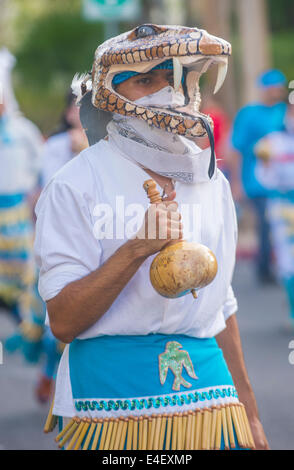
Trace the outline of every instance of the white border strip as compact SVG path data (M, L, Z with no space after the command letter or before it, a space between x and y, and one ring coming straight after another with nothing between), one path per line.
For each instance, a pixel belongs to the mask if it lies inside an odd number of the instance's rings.
M238 398L232 396L228 397L223 397L202 400L198 400L196 403L192 402L190 404L178 405L161 406L157 408L154 407L130 410L131 409L123 410L122 409L116 410L100 410L76 411L76 415L80 417L95 418L113 418L133 416L137 416L167 413L183 412L196 409L197 408L202 408L231 403L238 403ZM218 386L210 387L179 393L180 396L186 395L197 392L198 393L208 392L211 390L235 388L233 385L220 385ZM94 399L74 399L74 404L80 401L89 401L91 402L96 401L98 402L102 400L105 401L130 400L128 401L145 399L147 400L152 397L134 397L136 398L121 399L123 398L114 399L102 398ZM164 395L158 395L151 398L157 399L158 398L172 397L177 394L175 393Z

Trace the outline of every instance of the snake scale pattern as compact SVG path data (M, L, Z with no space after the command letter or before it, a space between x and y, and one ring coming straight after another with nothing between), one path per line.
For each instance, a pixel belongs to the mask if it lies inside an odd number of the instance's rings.
M205 135L206 131L201 118L205 118L212 124L211 119L199 112L200 101L199 78L213 64L219 64L218 82L223 82L227 71L228 58L231 54L231 46L227 41L209 34L204 30L179 26L162 26L151 24L144 24L128 32L106 41L97 48L91 75L92 81L92 103L96 108L125 116L132 116L142 119L152 126L190 138ZM146 73L156 65L168 59L177 61L176 65L181 68L186 66L187 72L186 78L187 88L185 94L186 104L184 108L171 110L140 106L117 93L111 84L114 75L125 70L132 70L141 73ZM89 76L82 85L82 92L86 91L86 82Z

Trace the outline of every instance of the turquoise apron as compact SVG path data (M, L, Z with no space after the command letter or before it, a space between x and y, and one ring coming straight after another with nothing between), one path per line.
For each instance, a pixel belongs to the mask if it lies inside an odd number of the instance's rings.
M144 336L103 336L85 340L74 340L69 347L69 369L75 415L62 429L57 438L60 448L67 444L67 449L132 450L157 450L230 449L253 448L254 444L244 406L239 403L237 393L221 350L214 338L201 339L180 335L151 334ZM54 417L48 417L46 430L51 430Z

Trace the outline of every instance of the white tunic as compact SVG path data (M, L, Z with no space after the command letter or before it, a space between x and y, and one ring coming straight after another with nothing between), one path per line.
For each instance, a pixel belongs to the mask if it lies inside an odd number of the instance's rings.
M140 168L113 151L109 142L103 140L85 150L61 169L44 189L39 199L36 209L37 218L35 248L37 262L40 269L39 290L44 301L53 298L69 283L85 276L95 270L111 256L127 239L122 229L122 221L130 222L139 204L143 211L138 215L139 226L149 205L142 183L151 177ZM237 303L231 287L231 282L234 268L237 237L237 221L229 183L218 169L217 178L201 184L186 184L177 182L176 188L178 207L196 204L196 211L189 211L184 224L184 239L202 243L214 251L218 264L218 272L213 282L199 291L197 301L190 294L177 299L167 299L159 295L153 288L149 279L149 268L154 256L150 256L141 266L102 318L77 338L82 339L105 335L144 335L152 333L169 334L183 334L200 338L213 337L225 328L225 320L237 311ZM68 347L66 347L58 372L55 402L55 412L64 416L72 415L68 366ZM114 236L118 229L118 238L97 240L97 221L101 220L99 212L102 206L108 214L114 213ZM112 219L109 214L105 225L111 228ZM188 225L192 236L185 231Z

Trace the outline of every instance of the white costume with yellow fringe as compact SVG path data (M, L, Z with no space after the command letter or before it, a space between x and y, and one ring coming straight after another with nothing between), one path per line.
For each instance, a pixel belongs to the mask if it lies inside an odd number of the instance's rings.
M31 300L33 287L36 280L34 260L32 251L33 247L33 226L27 196L37 187L40 167L40 155L42 143L42 138L36 126L22 116L18 110L18 106L14 96L11 84L11 72L16 59L4 48L0 50L0 79L3 89L4 110L0 116L0 158L1 162L0 181L0 297L7 305L21 304L19 310L26 311Z

